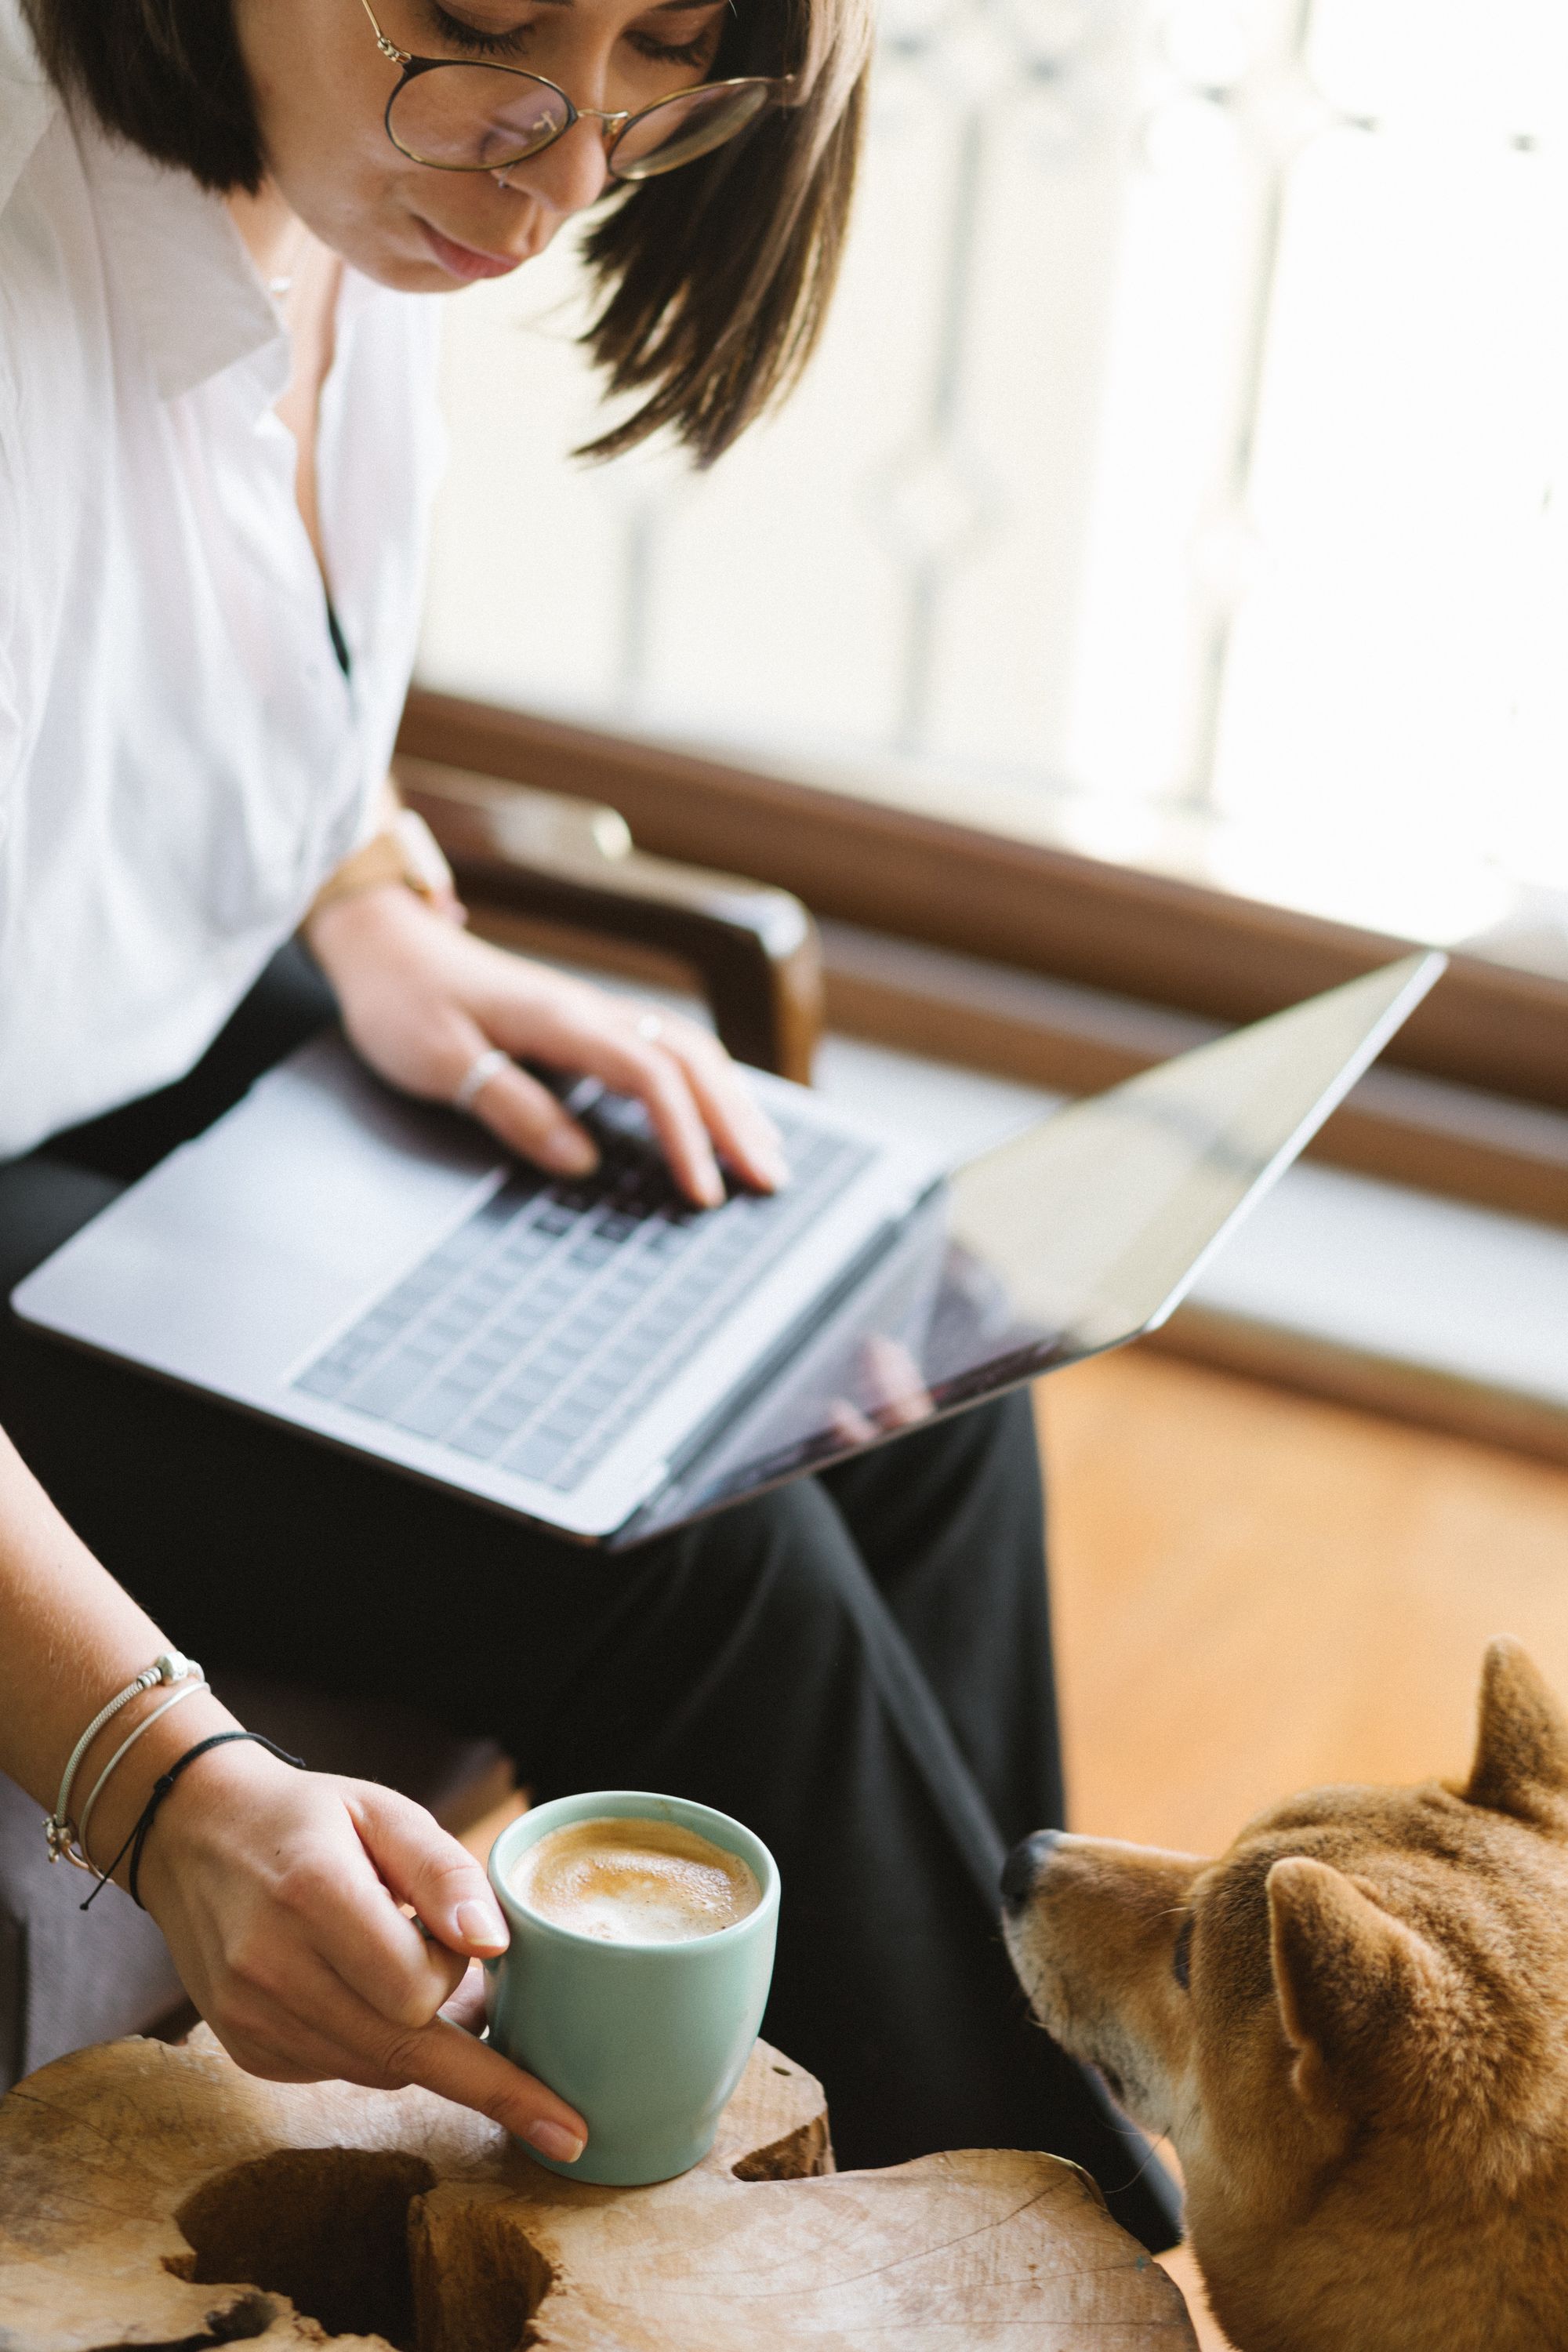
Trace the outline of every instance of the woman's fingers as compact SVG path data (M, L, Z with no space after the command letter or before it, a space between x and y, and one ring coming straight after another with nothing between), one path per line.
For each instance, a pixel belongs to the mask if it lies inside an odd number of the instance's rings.
M515 1051L526 1051L554 1066L596 1077L616 1093L638 1098L645 1106L678 1185L700 1206L716 1206L724 1199L724 1189L707 1127L682 1067L670 1054L637 1034L616 1000L595 991L563 991L537 1002L496 1006L492 1021L500 1043Z
M278 1879L278 1895L296 1931L391 2025L422 2025L449 1999L465 1972L468 1955L441 1937L432 1942L402 1910L361 1843L356 1850L313 1858L301 1853ZM237 1976L265 1998L289 2000L293 1953L278 1940L275 1927L258 1921L251 1938L227 1955Z
M693 1094L700 1114L721 1152L744 1179L765 1191L776 1190L788 1181L788 1170L778 1129L752 1096L742 1073L713 1035L692 1021L644 1013L635 1024L638 1036L668 1053L679 1064Z
M904 1343L884 1334L873 1334L863 1343L861 1367L868 1399L882 1429L909 1429L930 1418L936 1410L935 1402L925 1385L919 1363Z
M557 1175L584 1176L598 1165L598 1150L586 1132L563 1110L550 1091L510 1061L488 1082L471 1107L476 1117L513 1153Z
M751 1098L742 1076L714 1039L696 1024L594 990L563 988L560 993L494 1007L490 1023L502 1045L598 1078L614 1091L643 1102L678 1183L699 1205L717 1205L725 1196L714 1144L749 1181L771 1190L787 1175L775 1129Z
M465 1106L512 1153L554 1173L582 1176L597 1165L598 1153L592 1140L547 1088L509 1058L498 1066L468 1097ZM465 1013L454 1022L453 1054L457 1067L449 1088L453 1098L481 1057L494 1052L494 1041Z
M438 2014L462 2030L478 2035L483 2029L486 2021L485 1970L479 1962L470 1964L450 1999L445 2003Z
M582 2153L588 2137L586 2124L578 2113L539 2081L448 2021L438 2017L427 2026L401 2035L387 2050L389 2077L413 2083L485 2115L556 2161L574 2162Z
M447 1950L473 1958L498 1956L510 1943L509 1928L482 1866L421 1807L395 1791L367 1781L346 1784L347 1804L371 1864L396 1900L411 1905L421 1921Z
M498 1955L509 1943L508 1927L480 1865L421 1808L393 1791L367 1782L338 1784L357 1840L353 1850L317 1864L301 1855L281 1883L287 1902L314 1951L387 2025L416 2028L426 2023L461 1984L469 1958ZM266 1961L253 1958L247 1974L266 1990L288 2001L288 1984L269 1973ZM408 1918L398 1905L411 1905L417 1917Z
M723 1049L699 1024L664 1013L508 953L443 921L405 891L390 887L332 903L310 926L311 941L338 994L349 1036L368 1062L394 1083L428 1099L462 1103L510 1150L557 1173L584 1174L595 1164L594 1145L552 1095L517 1064L536 1059L572 1075L589 1075L644 1102L679 1186L695 1202L713 1206L723 1197L714 1146L748 1181L768 1190L784 1178L777 1137ZM512 1059L484 1071L479 1085L465 1092L463 1084L483 1057L499 1050Z
M345 1835L329 1843L301 1836L277 1880L278 1897L307 1943L390 2025L422 2026L454 1994L471 1957L498 1954L509 1942L507 1927L480 1866L417 1805L370 1782L335 1782L336 1801L346 1811ZM259 1926L228 1958L240 1979L288 2002L291 1960ZM398 1906L405 1902L418 1916L412 1920Z
M383 2016L313 1951L295 1951L286 1989L275 1996L266 2017L242 2022L235 2035L245 2064L262 2059L261 2071L291 2079L348 2079L371 2088L394 2089L415 2084L477 2110L556 2159L574 2162L587 2140L586 2126L577 2110L450 2018L440 2014L418 2025L400 2025Z

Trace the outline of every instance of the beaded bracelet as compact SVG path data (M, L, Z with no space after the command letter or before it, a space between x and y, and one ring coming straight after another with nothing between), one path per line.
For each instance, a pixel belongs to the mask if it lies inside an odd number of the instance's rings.
M131 1856L128 1882L129 1892L139 1907L145 1909L139 1894L139 1872L146 1839L159 1809L182 1773L202 1755L221 1745L247 1740L262 1746L281 1760L300 1770L308 1769L302 1759L290 1754L260 1733L237 1729L211 1734L184 1753L153 1785L142 1811L99 1884L79 1907L85 1913L129 1852Z

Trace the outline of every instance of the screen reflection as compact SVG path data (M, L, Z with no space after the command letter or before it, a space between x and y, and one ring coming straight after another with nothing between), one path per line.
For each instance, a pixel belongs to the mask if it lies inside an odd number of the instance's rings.
M1445 968L1441 954L1415 954L1132 1078L1108 1093L1061 1110L945 1179L808 1318L787 1349L696 1443L681 1468L616 1539L635 1542L786 1479L888 1441L908 1429L1153 1328L1173 1310L1224 1236L1298 1153Z

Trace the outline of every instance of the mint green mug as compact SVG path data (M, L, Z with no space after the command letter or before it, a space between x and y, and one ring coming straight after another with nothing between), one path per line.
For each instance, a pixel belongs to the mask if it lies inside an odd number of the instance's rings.
M501 1833L491 1852L488 1874L511 1931L509 1951L488 1965L490 2042L580 2111L590 2128L586 2150L574 2165L529 2155L563 2177L605 2185L646 2184L671 2178L699 2163L712 2144L720 2115L740 2079L757 2036L772 1978L779 1900L778 1867L763 1842L736 1820L696 1802L646 1791L594 1791L550 1801L530 1811ZM756 1908L719 1932L676 1942L609 1941L579 1932L528 1910L509 1887L509 1875L528 1849L550 1832L585 1819L630 1817L676 1823L745 1861L762 1891Z

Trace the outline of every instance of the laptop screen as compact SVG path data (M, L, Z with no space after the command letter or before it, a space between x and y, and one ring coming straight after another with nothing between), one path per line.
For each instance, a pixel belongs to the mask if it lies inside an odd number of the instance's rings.
M1227 1232L1289 1165L1444 970L1442 955L1419 952L1142 1074L1101 1096L1072 1105L956 1172L918 1207L871 1264L816 1313L810 1330L699 1443L687 1463L616 1540L618 1548L880 1443L919 1424L1155 1328L1174 1310Z

